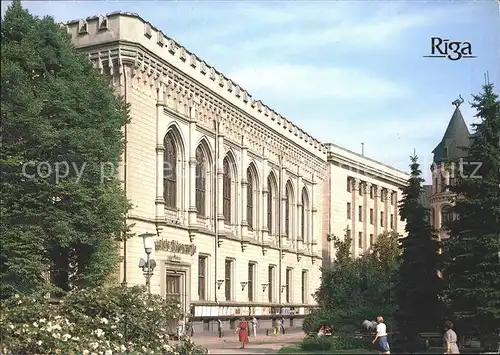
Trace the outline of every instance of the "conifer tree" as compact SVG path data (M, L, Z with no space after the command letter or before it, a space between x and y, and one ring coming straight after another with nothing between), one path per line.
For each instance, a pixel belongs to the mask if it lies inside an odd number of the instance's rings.
M456 184L450 188L456 195L453 211L457 218L449 224L450 239L445 243L446 266L444 275L448 283L447 296L459 330L463 332L476 331L482 334L490 333L496 329L500 329L500 102L492 84L483 86L483 92L473 96L472 108L477 110L476 117L482 121L473 125L474 131L471 137L470 145L466 150L468 154L455 170Z
M87 57L77 53L68 34L50 17L39 19L23 9L19 0L15 0L7 10L1 24L1 108L2 142L0 161L2 166L0 183L2 200L0 213L2 230L0 260L1 293L4 298L15 292L28 293L50 286L47 275L63 290L100 284L115 270L118 256L117 241L123 235L125 214L129 206L115 174L124 145L121 129L128 119L128 109L114 93L106 79L93 69Z
M405 343L406 350L416 351L418 333L422 332L437 331L441 321L442 307L440 296L442 289L442 281L438 275L440 265L439 244L429 221L429 210L421 204L420 197L423 192L424 179L422 177L417 155L412 155L411 160L411 173L406 187L402 189L403 198L400 204L400 213L401 220L406 222L405 230L407 235L401 239L402 258L396 290L397 306L396 319L401 336Z

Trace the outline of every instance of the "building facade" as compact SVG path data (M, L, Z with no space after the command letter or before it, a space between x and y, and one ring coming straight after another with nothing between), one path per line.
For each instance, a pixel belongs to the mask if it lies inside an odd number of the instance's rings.
M333 236L341 238L348 235L352 240L352 255L359 256L367 252L376 241L377 236L385 232L394 231L403 236L405 224L400 220L398 206L402 196L401 189L407 184L408 174L364 156L348 150L334 144L327 144L328 181L324 186L324 209L325 217L323 221L326 233L322 236L323 252L323 261L327 264L335 258L335 251L333 240Z
M124 129L126 146L119 172L126 193L132 204L126 220L135 236L122 243L119 281L128 284L145 284L145 278L138 262L145 258L143 242L137 235L153 233L155 248L150 257L157 262L151 280L151 291L166 297L175 297L184 311L191 314L196 331L214 331L217 318L223 320L226 327L233 327L240 316L256 315L261 327L270 327L271 320L279 314L287 319L286 326L301 326L301 320L315 304L314 294L320 284L322 260L330 261L333 252L330 235L343 236L347 224L353 233L363 233L353 240L353 254L358 255L369 248L377 234L387 229L404 230L397 218L398 189L406 182L407 175L382 164L336 146L323 144L287 119L252 96L241 87L136 14L114 13L71 22L64 24L77 49L87 54L94 67L108 77L117 92L130 106L131 121ZM351 202L351 214L346 216L346 206ZM358 205L362 218L358 224Z

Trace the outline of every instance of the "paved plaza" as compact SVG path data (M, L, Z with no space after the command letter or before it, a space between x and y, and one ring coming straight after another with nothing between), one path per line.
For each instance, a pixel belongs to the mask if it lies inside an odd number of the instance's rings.
M286 345L297 343L304 337L304 333L300 329L288 331L285 335L269 336L264 333L257 334L257 337L250 336L249 343L244 349L240 349L240 344L238 341L238 335L233 332L225 332L225 336L222 338L218 338L215 334L205 335L207 334L193 335L193 341L197 344L203 346L209 349L211 354L270 354L277 353L280 348Z

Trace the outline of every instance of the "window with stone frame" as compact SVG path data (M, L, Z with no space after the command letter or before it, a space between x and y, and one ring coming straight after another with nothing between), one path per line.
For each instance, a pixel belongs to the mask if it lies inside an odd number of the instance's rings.
M163 195L165 203L165 208L176 209L177 207L177 151L173 134L170 132L168 132L164 139L164 147L165 149L163 155L163 183L164 191Z
M302 189L301 200L302 204L301 209L301 240L303 241L307 241L308 239L308 231L306 226L307 224L308 213L309 208L308 204L309 204L307 195L307 191L305 187Z
M223 212L224 220L227 224L231 224L231 206L232 202L231 189L232 185L231 178L232 178L231 174L229 161L227 157L223 161Z
M286 237L290 237L291 235L291 220L292 200L292 192L291 188L289 184L287 184L285 190L285 229L284 233Z
M206 166L206 160L205 155L201 146L201 144L196 150L195 156L196 156L195 186L196 194L196 205L198 216L202 217L206 216Z
M254 195L254 181L252 173L250 166L247 170L247 217L248 229L252 231L254 226L254 209L253 205L254 199L253 193Z

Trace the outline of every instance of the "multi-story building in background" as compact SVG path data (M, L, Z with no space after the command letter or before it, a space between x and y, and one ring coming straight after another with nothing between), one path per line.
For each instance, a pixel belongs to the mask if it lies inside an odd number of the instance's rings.
M71 22L65 25L76 47L87 55L95 67L107 76L119 95L129 104L131 121L125 128L126 147L120 172L124 190L133 205L126 218L134 234L151 233L155 234L155 249L150 256L157 262L151 281L151 292L177 298L183 310L192 314L191 319L198 331L215 329L217 318L232 328L239 316L256 315L261 327L269 327L271 319L279 314L288 320L285 326L301 326L301 320L315 304L314 294L320 283L322 259L331 260L333 251L328 235L343 236L345 227L360 237L353 239L353 254L359 255L370 247L379 232L390 229L403 231L403 226L397 219L397 202L401 195L398 191L408 177L404 173L331 144L325 145L250 94L241 87L136 14L115 13ZM141 238L134 237L122 243L119 281L128 284L144 284L143 270L137 266L145 254Z

